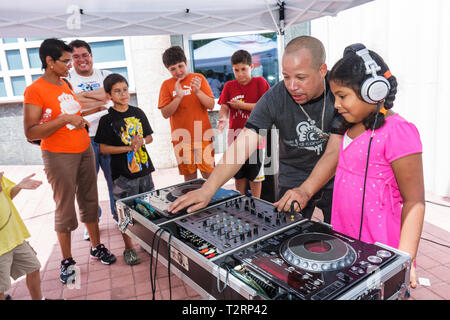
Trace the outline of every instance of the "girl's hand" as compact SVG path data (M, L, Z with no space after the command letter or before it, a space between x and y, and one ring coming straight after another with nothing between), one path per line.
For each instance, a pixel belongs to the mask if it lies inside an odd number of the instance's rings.
M281 199L273 204L277 209L280 213L282 211L289 212L291 207L292 202L295 200L300 204L301 208L295 202L293 208L294 212L300 212L304 208L305 208L311 197L306 191L300 187L298 188L294 188L289 190L285 193Z

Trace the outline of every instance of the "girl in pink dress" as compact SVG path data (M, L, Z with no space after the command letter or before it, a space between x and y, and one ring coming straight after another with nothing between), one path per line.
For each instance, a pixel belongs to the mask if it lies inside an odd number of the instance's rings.
M410 254L412 258L410 283L412 288L416 288L416 274L414 264L423 224L425 208L422 157L422 148L419 133L415 126L391 110L397 89L397 79L390 74L389 68L379 55L359 44L348 47L344 53L344 57L335 64L329 75L330 87L335 97L335 107L346 120L348 127L341 144L338 164L335 177L331 222L335 230L368 243L380 242L399 249ZM371 99L370 95L374 93L366 85L380 75L383 76L385 94ZM366 70L372 74L367 75Z

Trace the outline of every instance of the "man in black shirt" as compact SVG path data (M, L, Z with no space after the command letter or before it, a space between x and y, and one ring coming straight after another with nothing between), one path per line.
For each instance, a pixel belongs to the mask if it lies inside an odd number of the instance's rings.
M190 205L189 211L194 211L206 206L213 193L231 177L254 151L263 135L275 125L279 132L280 153L279 180L279 200L274 205L281 211L290 211L293 200L297 201L292 208L297 212L301 210L304 215L310 218L316 205L323 210L325 222L330 222L333 180L338 159L339 149L342 138L342 118L334 108L334 98L328 87L326 79L327 69L323 44L317 39L307 36L302 36L292 40L286 47L282 61L284 79L268 91L256 104L243 130L235 141L224 154L221 161L216 167L208 180L202 188L177 199L169 209L174 213Z

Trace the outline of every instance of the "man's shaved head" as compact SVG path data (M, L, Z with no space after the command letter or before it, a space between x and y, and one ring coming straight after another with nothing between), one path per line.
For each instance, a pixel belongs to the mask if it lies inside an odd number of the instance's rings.
M318 69L321 65L325 63L326 57L325 49L321 41L313 37L309 36L300 36L291 40L287 45L284 52L284 55L293 54L304 49L308 50L311 55L312 61L312 67Z

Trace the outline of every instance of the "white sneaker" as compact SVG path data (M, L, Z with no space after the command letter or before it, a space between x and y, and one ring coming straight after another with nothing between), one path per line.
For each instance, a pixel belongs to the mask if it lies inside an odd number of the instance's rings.
M86 228L85 227L84 232L83 239L87 241L91 240L90 239L89 233L88 232Z

